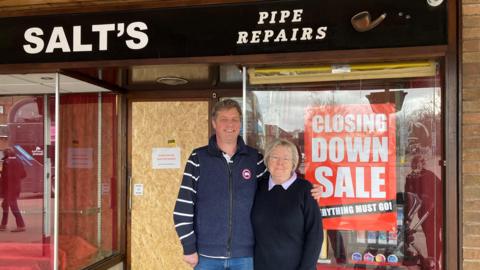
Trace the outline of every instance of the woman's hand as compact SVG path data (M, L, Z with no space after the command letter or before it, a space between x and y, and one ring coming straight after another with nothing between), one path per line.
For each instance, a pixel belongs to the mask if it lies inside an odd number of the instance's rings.
M197 265L198 261L198 255L195 251L195 253L183 256L183 260L193 268Z

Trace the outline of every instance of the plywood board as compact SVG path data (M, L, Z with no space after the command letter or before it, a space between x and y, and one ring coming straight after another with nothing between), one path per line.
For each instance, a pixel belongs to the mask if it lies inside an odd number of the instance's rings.
M133 196L131 218L131 269L191 269L182 260L182 250L174 228L173 219L173 210L186 161L191 151L195 148L206 144L208 140L208 101L182 102L132 102L131 130L132 150L131 148L132 184L144 184L144 195L138 196ZM180 169L152 169L152 149L163 147L180 147L181 164Z

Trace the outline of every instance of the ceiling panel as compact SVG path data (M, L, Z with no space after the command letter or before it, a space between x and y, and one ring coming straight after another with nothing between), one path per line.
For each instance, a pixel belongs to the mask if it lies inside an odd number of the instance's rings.
M107 89L84 82L79 81L75 82L64 83L63 84L61 80L60 85L61 85L60 90L61 93L79 93L104 92L108 92L108 90Z
M35 94L52 94L56 91L55 90L54 88L43 85L35 84L26 84L22 85L18 84L14 85L1 85L0 83L0 95L14 95Z
M36 73L34 74L16 74L0 75L0 95L14 95L37 94L50 94L55 93L55 73ZM108 92L108 89L73 78L65 75L60 75L60 93L81 93L104 92Z
M16 75L5 75L7 76L0 75L0 85L15 85L30 84L30 83L25 81L22 77L16 77Z

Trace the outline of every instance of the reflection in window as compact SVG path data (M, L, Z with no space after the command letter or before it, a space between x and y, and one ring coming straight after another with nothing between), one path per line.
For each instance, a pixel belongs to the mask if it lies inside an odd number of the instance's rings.
M319 178L332 180L333 186L324 188L341 189L336 206L349 205L352 201L350 195L364 194L365 198L372 195L373 179L378 179L378 194L392 190L391 209L384 212L373 211L361 214L354 209L354 214L338 210L335 215L325 217L326 210L337 211L330 205L321 205L332 198L319 199L325 223L329 229L326 233L326 247L320 256L320 263L326 265L340 265L348 269L360 269L377 266L422 269L441 269L443 246L442 228L443 224L443 179L440 164L442 159L441 92L438 76L431 77L333 82L311 85L292 84L251 86L247 95L247 143L262 149L275 138L286 138L298 146L302 156L298 172L312 182L325 184ZM344 133L337 125L338 132L327 133L322 129L325 121L312 137L307 132L314 132L307 122L310 109L315 111L314 116L341 115L334 124L347 125L359 120L354 117L360 114L364 116L386 114L386 122L391 123L391 134L360 132ZM394 142L388 149L388 155L393 155L384 163L385 171L376 177L366 171L378 165L378 160L371 159L362 163L357 159L333 160L328 156L320 161L316 163L307 154L316 155L310 151L323 151L329 155L343 156L352 155L367 148L375 151L367 137L389 136L388 142ZM349 167L353 173L349 176L337 177L341 167ZM363 216L364 220L374 219L366 230L355 215ZM334 144L321 144L315 148L312 144L312 138L319 142L334 140ZM365 177L360 188L360 173L351 168L361 167ZM360 148L349 148L348 142L360 144ZM321 174L318 166L325 166L328 173ZM379 199L372 199L367 205L373 206ZM338 141L344 142L340 149ZM351 184L345 179L352 179ZM388 176L393 180L388 182Z
M80 269L119 252L118 225L118 209L117 192L118 184L116 156L117 151L116 130L116 95L110 94L94 94L70 94L61 96L60 105L60 135L60 174L59 215L60 222L59 231L59 258L63 258L62 265L67 269Z
M0 124L2 128L2 135L0 139L1 175L2 221L0 225L0 267L8 267L8 269L53 269L53 213L50 207L53 203L54 198L45 179L45 171L51 171L52 167L48 161L50 157L44 150L47 144L52 144L51 140L44 140L44 116L39 112L43 109L43 96L1 96L0 103L5 109L0 115ZM37 98L42 102L36 103Z
M36 122L40 122L42 119L42 115L39 114L39 110L38 105L35 101L35 98L31 99L33 100L28 99L24 99L22 103L24 104L18 104L20 105L16 111L13 121L15 123Z

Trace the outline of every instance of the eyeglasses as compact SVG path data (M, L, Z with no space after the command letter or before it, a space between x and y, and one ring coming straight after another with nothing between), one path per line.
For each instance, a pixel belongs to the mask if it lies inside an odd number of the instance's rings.
M270 155L269 160L277 162L279 161L282 162L291 162L292 160L291 158L283 157L275 156L271 156Z

